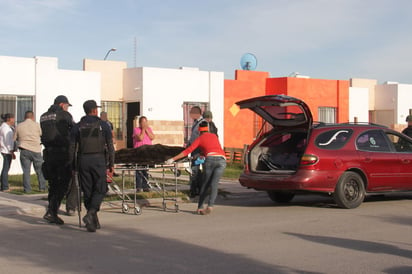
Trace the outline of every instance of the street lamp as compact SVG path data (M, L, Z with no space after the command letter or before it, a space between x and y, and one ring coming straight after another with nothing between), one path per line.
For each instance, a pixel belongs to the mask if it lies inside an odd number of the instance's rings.
M115 48L110 48L112 49L108 50L107 54L105 55L104 60L108 59L107 58L110 53L110 52L118 50Z

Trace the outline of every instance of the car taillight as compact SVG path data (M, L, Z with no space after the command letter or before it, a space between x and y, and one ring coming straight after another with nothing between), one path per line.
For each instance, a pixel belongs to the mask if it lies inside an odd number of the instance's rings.
M314 155L304 154L301 159L300 161L300 165L312 165L317 163L318 159L318 157Z

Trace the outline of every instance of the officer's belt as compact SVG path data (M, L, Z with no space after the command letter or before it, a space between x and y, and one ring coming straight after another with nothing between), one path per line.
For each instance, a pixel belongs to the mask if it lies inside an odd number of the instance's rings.
M68 150L68 147L46 147L46 151L47 150L51 152L68 152L69 148Z

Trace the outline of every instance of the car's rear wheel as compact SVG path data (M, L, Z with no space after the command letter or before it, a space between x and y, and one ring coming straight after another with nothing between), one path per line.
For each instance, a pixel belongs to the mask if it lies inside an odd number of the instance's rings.
M289 202L294 198L295 194L291 192L270 191L267 191L269 198L273 201L279 203L287 203Z
M333 195L334 199L338 206L344 208L349 209L358 207L363 201L365 197L365 188L363 180L360 175L355 172L348 171L343 174L338 181Z

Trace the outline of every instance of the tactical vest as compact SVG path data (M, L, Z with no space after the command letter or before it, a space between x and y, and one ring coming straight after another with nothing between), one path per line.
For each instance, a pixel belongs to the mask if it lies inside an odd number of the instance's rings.
M62 145L61 143L62 137L59 132L57 126L57 114L58 113L49 111L40 116L40 123L42 131L41 141L46 147L53 146L58 146Z
M80 126L79 128L80 132L79 145L79 153L82 154L105 153L105 140L102 129L100 120L93 123L80 122Z

